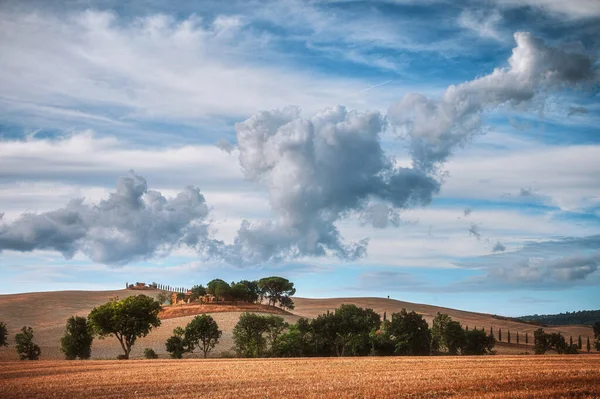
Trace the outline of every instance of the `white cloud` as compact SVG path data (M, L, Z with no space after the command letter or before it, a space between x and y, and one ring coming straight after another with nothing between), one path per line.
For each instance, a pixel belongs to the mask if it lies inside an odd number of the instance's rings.
M126 20L111 12L97 11L72 12L61 15L44 12L18 12L3 7L0 11L0 84L6 109L19 114L18 120L22 123L23 113L43 116L47 120L60 117L106 123L126 123L136 119L169 120L185 123L201 123L209 118L243 118L261 109L275 108L285 104L296 104L312 112L373 84L371 81L323 75L293 67L291 62L275 51L268 33L258 32L246 25L244 19L237 16L219 15L209 21L193 15L183 20L176 20L166 15L156 14ZM380 89L375 97L366 92L361 99L369 98L370 107L385 107ZM355 99L348 99L347 103L353 106Z

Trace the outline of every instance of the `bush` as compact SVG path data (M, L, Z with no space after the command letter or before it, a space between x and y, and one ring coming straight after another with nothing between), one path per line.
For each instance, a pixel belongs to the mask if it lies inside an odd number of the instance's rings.
M144 353L144 358L149 359L157 359L158 357L158 356L154 350L150 348L145 348Z
M81 359L89 359L91 356L91 347L93 340L93 330L85 317L73 316L67 320L65 335L61 338L61 351L64 353L67 360L73 360L78 357Z
M16 344L16 348L21 360L39 360L41 353L40 347L32 342L33 338L33 329L30 327L24 327L21 329L21 333L16 334L15 338Z

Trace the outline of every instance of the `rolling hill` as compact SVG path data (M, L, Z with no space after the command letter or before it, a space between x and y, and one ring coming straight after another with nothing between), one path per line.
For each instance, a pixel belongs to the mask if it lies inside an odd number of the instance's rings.
M146 337L137 341L132 352L132 357L141 357L145 347L151 347L162 357L166 357L164 343L176 326L184 326L198 313L207 312L208 308L223 331L222 340L215 349L215 355L232 350L232 330L243 311L279 313L287 322L293 322L300 317L315 317L342 304L353 304L365 308L371 308L382 315L385 311L388 316L404 308L422 314L430 324L437 312L446 313L459 322L472 328L485 328L488 332L491 325L496 332L500 329L514 333L529 333L531 345L533 332L538 326L510 320L501 320L489 314L484 314L382 298L340 298L320 299L294 298L296 306L293 312L289 313L259 305L232 307L207 307L171 308L166 311L160 327L155 329ZM64 291L0 295L0 319L6 323L9 329L9 342L13 342L15 333L24 325L33 327L35 335L34 340L42 348L42 359L60 359L59 341L64 331L64 326L68 317L72 315L87 315L92 308L116 297L122 298L135 294L157 295L159 291L148 291L116 290L114 291ZM114 358L120 354L120 348L115 338L107 338L103 340L95 340L92 349L92 357L98 359ZM544 329L547 331L560 332L567 337L572 336L593 337L592 330L589 326L553 326ZM532 346L501 343L497 347L499 353L518 353L527 351L532 352ZM17 359L13 344L6 348L0 348L0 360Z

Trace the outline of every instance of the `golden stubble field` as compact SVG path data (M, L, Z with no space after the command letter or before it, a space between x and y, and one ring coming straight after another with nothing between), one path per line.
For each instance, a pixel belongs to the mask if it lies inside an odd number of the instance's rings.
M557 397L600 398L600 355L582 356L495 356L473 357L386 357L336 358L166 360L98 361L66 361L0 362L0 390L2 398L92 398L96 397L169 398L397 398L405 397L418 398L450 397L473 398L548 398Z

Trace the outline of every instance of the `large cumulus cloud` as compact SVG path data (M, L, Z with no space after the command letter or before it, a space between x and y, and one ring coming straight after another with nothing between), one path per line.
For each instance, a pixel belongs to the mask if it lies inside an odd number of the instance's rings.
M360 113L338 106L323 110L309 118L302 118L297 107L259 113L236 126L240 164L247 178L264 185L269 191L271 208L275 217L273 221L244 222L233 245L223 246L224 258L236 262L263 262L305 256L322 256L331 254L344 259L353 259L365 255L367 240L345 243L335 223L349 214L377 211L375 216L365 218L377 226L385 224L381 219L382 205L387 209L427 204L439 189L439 182L418 170L396 166L393 159L386 155L381 145L380 136L384 127L384 118L377 112Z
M64 208L42 213L30 213L24 214L10 224L0 224L0 250L32 251L37 250L55 250L70 258L80 251L94 261L107 264L124 264L129 262L168 254L174 248L181 245L194 246L204 249L208 241L208 226L205 222L209 212L204 198L197 188L188 187L173 198L166 198L159 192L148 189L146 179L132 172L127 176L118 179L115 192L97 204L86 204L83 199L72 200Z

